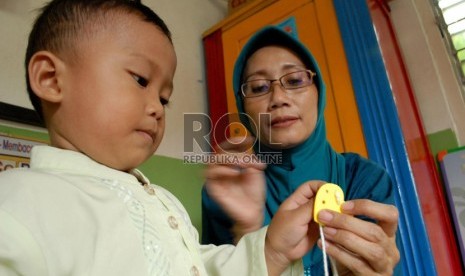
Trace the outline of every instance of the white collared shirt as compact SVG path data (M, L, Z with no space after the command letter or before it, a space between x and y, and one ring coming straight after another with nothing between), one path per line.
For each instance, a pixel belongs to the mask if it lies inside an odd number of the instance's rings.
M160 186L148 185L154 190L148 193L141 183L150 183L138 170L128 173L112 169L96 162L81 153L47 146L35 146L32 152L30 169L14 169L0 173L0 275L123 275L127 276L156 275L266 275L266 265L263 251L266 228L245 236L237 246L227 245L199 245L198 234L182 204L170 193ZM295 273L300 274L301 263L293 268Z

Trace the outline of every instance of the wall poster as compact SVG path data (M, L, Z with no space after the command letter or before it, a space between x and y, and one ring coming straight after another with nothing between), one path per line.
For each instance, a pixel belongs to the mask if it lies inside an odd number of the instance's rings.
M12 136L8 136L0 134L0 172L6 170L14 168L23 167L29 167L30 152L33 146L38 145L46 145L47 143L42 141L25 138L16 137Z

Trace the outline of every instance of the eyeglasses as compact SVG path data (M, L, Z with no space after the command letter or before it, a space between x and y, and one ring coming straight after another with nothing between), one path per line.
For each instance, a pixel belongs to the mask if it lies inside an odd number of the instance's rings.
M280 81L281 87L287 90L293 90L309 86L313 84L313 78L316 74L310 70L302 70L283 75L278 79L262 79L252 80L244 82L241 86L241 90L242 94L245 98L249 98L262 96L271 92L272 83L275 81Z

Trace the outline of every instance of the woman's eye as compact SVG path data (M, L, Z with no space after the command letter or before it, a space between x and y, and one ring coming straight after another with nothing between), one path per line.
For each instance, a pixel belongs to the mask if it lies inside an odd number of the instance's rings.
M148 84L148 80L138 75L134 74L132 74L133 77L140 86L146 88Z
M264 92L268 92L269 88L270 87L266 84L261 83L259 84L252 84L250 88L251 92L255 94L264 93Z
M286 80L286 83L290 86L300 86L303 82L304 81L300 78L292 78L294 79L290 79Z

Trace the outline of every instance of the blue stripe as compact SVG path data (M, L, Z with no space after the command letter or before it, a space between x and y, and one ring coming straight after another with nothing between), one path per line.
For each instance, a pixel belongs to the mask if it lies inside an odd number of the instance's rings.
M403 275L436 275L436 269L417 194L396 107L369 12L367 5L365 0L333 0L336 11L352 80L369 156L373 160L384 166L397 185L395 192L395 199L400 213L399 224L401 262Z

